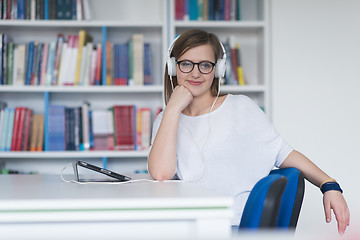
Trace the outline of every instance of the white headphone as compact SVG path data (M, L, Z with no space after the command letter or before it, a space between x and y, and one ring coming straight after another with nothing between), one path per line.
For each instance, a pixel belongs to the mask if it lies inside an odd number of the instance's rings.
M219 41L220 44L223 51L223 55L222 58L217 60L215 67L215 78L224 78L225 74L226 66L226 52L224 47L222 43ZM176 41L179 37L180 35L174 39L168 50L167 64L168 74L170 76L176 76L176 61L175 57L171 57L171 53L173 49L174 45Z

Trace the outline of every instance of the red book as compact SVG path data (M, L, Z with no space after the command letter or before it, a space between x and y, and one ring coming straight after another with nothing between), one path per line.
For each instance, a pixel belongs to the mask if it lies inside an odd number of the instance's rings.
M238 81L237 66L238 66L237 59L237 49L235 48L231 48L231 59L232 69L234 77L234 84L237 85L238 85Z
M115 106L113 107L114 115L114 121L115 149L118 150L135 150L135 135L134 129L135 131L135 126L134 119L135 115L134 110L135 112L135 106Z
M178 20L183 20L184 16L184 0L175 0L175 19Z
M102 55L102 48L101 44L99 44L97 45L96 62L95 79L95 85L100 85L101 83L101 71Z
M21 107L20 110L19 125L17 134L18 134L17 138L16 139L15 147L15 151L21 151L21 144L23 137L24 125L25 121L26 109L25 107Z
M23 151L28 151L29 149L29 144L30 132L32 120L32 111L31 109L27 109L25 119L24 132L22 144L21 149Z
M14 118L13 129L12 139L11 146L11 151L15 151L16 149L17 140L18 134L19 125L20 117L20 113L21 109L20 107L16 107L15 110Z

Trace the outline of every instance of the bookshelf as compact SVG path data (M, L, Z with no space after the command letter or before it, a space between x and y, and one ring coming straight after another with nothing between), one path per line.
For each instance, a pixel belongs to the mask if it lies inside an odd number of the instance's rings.
M36 113L44 113L47 104L62 105L69 107L80 106L85 100L91 104L91 109L107 109L114 105L122 105L133 104L139 107L151 107L153 118L157 108L163 106L163 77L164 65L168 47L175 35L192 28L199 28L216 33L224 43L229 35L240 44L243 56L243 69L247 81L247 85L223 85L221 89L222 93L245 94L252 98L263 108L267 114L271 116L269 73L269 22L268 17L269 5L268 1L260 0L242 0L243 15L241 20L223 21L193 21L175 20L175 0L138 0L134 1L118 0L89 0L91 20L0 20L1 33L9 34L15 44L23 44L36 40L48 43L55 40L58 33L62 33L66 36L72 34L78 34L79 30L86 30L92 37L93 43L102 43L103 28L106 27L107 39L117 43L125 43L133 34L140 33L144 34L144 41L150 43L152 48L152 85L136 86L28 86L0 85L0 99L8 104L8 107L24 106L30 108ZM0 162L6 162L6 167L26 171L38 171L42 173L59 173L59 169L72 160L80 159L99 165L108 166L121 172L129 172L146 169L146 161L147 151L76 151L10 152L0 151ZM108 165L107 159L111 159Z
M139 0L132 2L121 0L107 0L103 1L89 0L91 20L0 20L1 33L7 34L15 44L26 44L35 40L47 43L56 40L57 34L62 33L66 40L68 35L77 35L80 30L85 30L92 38L93 44L102 43L104 26L106 30L106 39L116 43L126 43L133 34L143 34L145 42L151 44L152 58L152 77L153 81L151 85L129 86L56 86L0 85L0 101L5 101L10 108L22 106L32 109L34 113L44 113L47 105L63 105L67 107L81 106L84 101L90 102L92 110L100 110L107 109L115 105L135 105L139 107L151 107L153 118L158 107L162 107L163 97L162 75L164 58L166 51L167 34L166 11L166 4L164 5L162 0ZM35 171L42 173L59 173L59 167L64 166L67 162L77 159L81 159L105 166L109 163L114 165L121 162L125 171L142 170L146 169L146 161L147 151L142 150L124 151L102 151L53 151L31 152L16 151L12 152L0 151L0 162L6 162L6 168L13 169L18 169L26 172Z
M271 116L269 68L269 1L259 0L240 0L240 17L239 21L235 16L229 20L225 20L220 17L221 20L204 20L204 18L199 18L199 14L197 20L189 20L186 16L182 19L176 19L176 0L171 0L169 6L169 22L170 26L169 35L171 39L185 31L193 28L197 28L217 34L221 41L225 43L230 35L232 43L238 43L240 47L244 75L246 84L241 86L226 83L221 89L222 93L244 94L250 97Z

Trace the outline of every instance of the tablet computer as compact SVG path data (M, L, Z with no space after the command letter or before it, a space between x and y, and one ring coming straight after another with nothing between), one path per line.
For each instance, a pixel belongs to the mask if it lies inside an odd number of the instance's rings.
M83 161L76 161L73 165L74 172L76 180L79 182L123 182L131 180L131 178L127 176L96 166ZM78 168L79 166L96 172L102 174L103 177L98 177L94 178L92 175L92 178L80 178L79 170ZM104 178L105 177L103 175L109 176Z

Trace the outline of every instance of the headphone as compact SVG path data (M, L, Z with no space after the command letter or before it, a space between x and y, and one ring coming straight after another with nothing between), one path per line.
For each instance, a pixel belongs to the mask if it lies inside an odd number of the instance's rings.
M226 52L224 47L220 40L219 42L223 52L223 54L222 58L217 60L215 67L215 78L224 78L225 74L226 66ZM178 75L176 73L176 61L175 57L171 57L171 53L173 49L174 45L176 41L179 37L180 35L176 37L171 44L168 50L167 64L168 74L170 77Z

